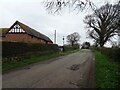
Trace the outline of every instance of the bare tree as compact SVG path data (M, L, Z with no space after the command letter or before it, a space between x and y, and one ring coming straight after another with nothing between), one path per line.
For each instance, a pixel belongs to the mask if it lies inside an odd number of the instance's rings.
M94 39L94 40L96 44L96 46L98 46L103 47L105 43L111 39L111 37L112 37L117 34L118 27L118 23L119 13L118 14L119 10L117 9L116 8L116 7L111 4L107 4L103 6L98 9L95 10L93 14L89 15L86 16L84 21L87 25L87 28L90 28L88 32L89 32L89 37L93 39Z
M72 46L74 46L76 43L77 45L80 39L80 37L79 33L75 32L67 36L67 42Z
M118 46L116 41L113 41L111 42L112 48L118 47Z
M120 47L120 4L120 0L119 0L118 4L114 5L114 7L118 10L118 14L119 16L117 17L118 25L118 47Z
M87 7L92 7L93 9L94 4L89 0L83 0L85 1L81 0L44 0L44 2L43 3L47 11L48 9L49 13L59 13L64 9L67 7L70 9L77 10L75 9L80 10L81 10L81 11L85 9Z

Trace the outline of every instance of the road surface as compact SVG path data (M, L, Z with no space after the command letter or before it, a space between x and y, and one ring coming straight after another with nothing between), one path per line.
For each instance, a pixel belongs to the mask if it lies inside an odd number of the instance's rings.
M3 88L94 88L95 86L94 70L95 68L95 60L93 55L91 51L89 50L85 50L86 49L79 51L79 52L64 56L63 56L53 59L46 61L41 62L31 65L28 66L21 69L17 70L4 74L3 75Z

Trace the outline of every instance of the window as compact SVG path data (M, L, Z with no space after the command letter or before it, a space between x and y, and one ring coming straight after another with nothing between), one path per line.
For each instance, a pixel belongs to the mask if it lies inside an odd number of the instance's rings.
M10 33L25 33L25 32L19 25L15 25L9 32Z

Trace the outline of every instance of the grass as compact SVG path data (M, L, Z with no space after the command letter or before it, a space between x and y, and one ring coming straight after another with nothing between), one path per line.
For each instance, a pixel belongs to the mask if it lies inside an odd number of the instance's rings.
M119 80L120 76L120 72L118 71L119 69L119 65L116 63L112 61L104 55L97 51L95 51L96 61L96 88L118 88L119 84L118 78Z
M37 55L33 55L29 58L31 59L23 59L23 60L18 62L16 61L9 63L3 63L2 66L2 72L5 73L13 69L19 68L24 66L28 65L42 61L48 60L53 58L65 55L72 53L74 53L78 51L79 50L73 50L75 51L62 52L60 53L48 54L40 56L39 55L35 56Z

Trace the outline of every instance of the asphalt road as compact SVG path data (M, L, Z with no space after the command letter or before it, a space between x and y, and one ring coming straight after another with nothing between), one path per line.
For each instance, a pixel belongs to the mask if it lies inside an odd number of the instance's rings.
M95 80L94 75L95 63L94 56L90 50L81 50L81 51L69 55L63 56L53 59L46 61L45 61L31 65L28 66L5 74L3 74L3 80L2 84L3 88L94 88L95 86Z

